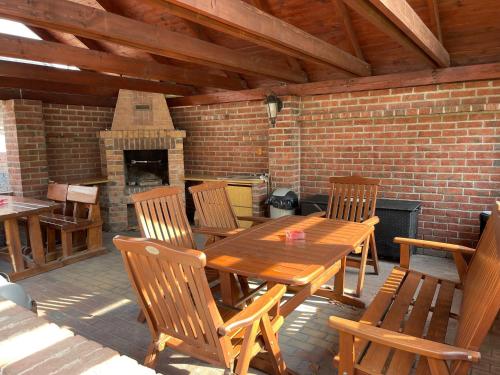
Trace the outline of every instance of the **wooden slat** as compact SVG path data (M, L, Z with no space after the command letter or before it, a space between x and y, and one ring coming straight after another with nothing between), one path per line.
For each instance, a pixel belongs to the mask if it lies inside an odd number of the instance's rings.
M422 336L438 283L438 279L428 276L426 276L423 283L408 319L404 326L403 332L411 336L418 337ZM389 375L396 375L409 373L415 360L415 355L411 353L400 351L396 351L393 356L386 374Z
M42 41L7 35L0 35L1 56L51 63L64 64L94 71L121 74L140 78L176 82L181 84L237 90L242 88L239 80L233 79L191 69L161 64L156 62L115 55L110 53L76 47L48 41Z
M397 295L395 300L380 326L381 327L389 330L398 331L411 303L416 290L421 280L421 274L410 272L407 276ZM366 369L375 373L380 373L384 367L390 353L391 349L379 344L371 343L365 355L360 362L361 368Z
M346 92L356 92L391 88L414 87L441 83L464 82L491 79L496 79L500 77L500 63L485 64L439 69L420 70L416 72L388 74L369 77L364 77L348 79L339 79L295 85L291 84L286 86L274 86L267 88L260 88L248 90L230 91L199 95L182 98L174 98L167 100L170 107L236 102L243 101L262 100L270 90L278 95L296 95L300 96L311 95L332 94Z
M441 67L446 67L450 66L450 58L448 53L442 44L433 34L407 2L406 0L371 0L369 1L401 30L417 45Z
M366 76L371 74L371 69L369 64L326 42L300 29L258 9L240 0L220 0L214 2L191 0L154 0L160 4L172 4L165 9L178 16L186 18L206 26L275 50L306 61L332 65L357 75Z
M176 59L216 67L247 74L261 75L286 81L299 82L304 82L305 78L302 74L295 72L281 64L269 61L264 64L257 58L243 54L239 52L178 33L170 31L163 27L140 22L94 8L82 5L65 0L0 0L0 16L6 18L18 21L31 25L53 29L93 39L108 41L143 50L151 53Z
M114 76L86 71L79 71L55 68L33 64L12 62L8 61L0 61L0 76L17 78L38 80L73 84L89 86L96 86L120 89L125 89L176 95L188 95L194 92L192 88L185 86L133 78L129 78Z

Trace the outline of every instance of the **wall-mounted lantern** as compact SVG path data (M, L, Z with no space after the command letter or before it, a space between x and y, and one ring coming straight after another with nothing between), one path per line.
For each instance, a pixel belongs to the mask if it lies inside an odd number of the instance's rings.
M283 107L283 103L281 99L275 94L274 93L270 93L270 94L266 96L265 101L268 117L273 128L275 126L278 113L280 112Z

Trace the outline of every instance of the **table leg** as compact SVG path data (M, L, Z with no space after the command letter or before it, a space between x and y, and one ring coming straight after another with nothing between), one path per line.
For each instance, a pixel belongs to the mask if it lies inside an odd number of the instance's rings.
M44 249L39 217L38 215L33 215L28 217L28 223L30 243L32 251L33 261L38 266L45 264L45 258Z
M230 306L234 306L237 304L239 297L239 292L238 283L235 275L231 273L219 271L221 295L223 303Z
M345 304L360 308L365 308L365 304L360 300L356 298L349 296L344 293L345 283L345 274L347 263L347 257L342 257L340 271L336 274L334 284L333 299Z
M8 219L4 221L6 240L8 247L10 257L13 270L15 272L23 271L25 269L24 265L24 261L22 255L22 250L19 231L19 226L16 218Z

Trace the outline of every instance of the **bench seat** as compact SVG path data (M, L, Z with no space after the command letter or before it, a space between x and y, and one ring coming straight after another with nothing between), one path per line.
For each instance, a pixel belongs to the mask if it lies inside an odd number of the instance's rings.
M96 224L90 220L81 218L77 218L70 216L64 216L66 215L51 213L53 214L44 215L40 216L40 222L46 225L55 229L67 231L75 231L87 229Z
M444 343L450 318L455 316L451 313L453 297L459 284L446 280L442 280L432 276L399 267L395 267L382 287L359 321L365 324L378 327L416 337L424 337L428 340ZM383 373L383 369L387 369L386 374L408 374L414 363L416 355L411 353L392 349L388 347L372 343L366 340L359 340L355 345L358 361L357 367L360 372L373 373ZM417 366L416 374L429 374L426 361L420 361ZM427 321L430 321L426 333L425 330Z

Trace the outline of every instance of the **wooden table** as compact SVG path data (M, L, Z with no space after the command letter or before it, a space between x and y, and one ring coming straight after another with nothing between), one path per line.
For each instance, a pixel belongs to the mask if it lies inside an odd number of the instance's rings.
M13 272L10 276L17 279L36 273L35 269L42 269L45 264L45 257L43 245L42 234L40 225L39 214L49 212L60 205L58 203L22 197L0 195L0 199L5 200L5 203L0 205L0 222L3 221L4 225L10 260L13 268ZM34 264L33 268L26 269L24 262L20 237L18 219L27 217L28 233Z
M287 216L253 227L238 234L217 242L205 250L208 267L218 270L220 274L222 299L224 303L234 306L240 304L235 274L264 280L271 284L280 283L292 287L297 293L281 307L280 313L285 316L289 314L307 298L314 294L364 308L363 302L344 294L344 276L346 264L346 256L364 241L373 232L373 227L359 223L304 216ZM286 241L285 236L285 229L302 229L306 235L305 240ZM336 274L334 289L321 289L322 285Z

